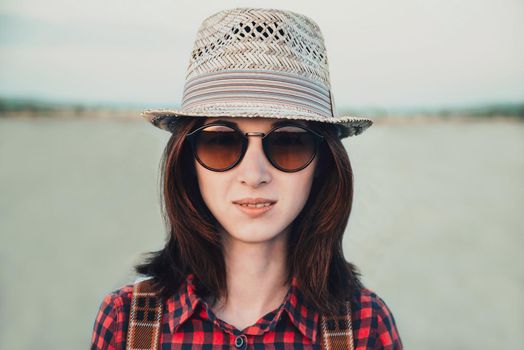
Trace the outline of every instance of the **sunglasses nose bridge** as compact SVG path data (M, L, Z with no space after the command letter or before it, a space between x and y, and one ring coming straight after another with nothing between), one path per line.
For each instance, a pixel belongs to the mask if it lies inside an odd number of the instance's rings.
M247 132L243 134L246 136L259 136L263 137L267 134L260 132Z
M243 132L243 135L245 135L247 141L249 136L258 136L262 138L263 140L266 135L266 133L260 132ZM247 146L246 149L247 151Z
M263 139L266 135L266 133L260 132L243 132L243 136L244 134L246 138L246 140L249 140L248 136L258 136L262 138ZM247 146L244 151L245 153L247 150Z
M249 136L257 136L261 138L262 153L265 160L271 164L273 164L269 157L269 154L267 154L266 149L264 145L265 136L269 135L267 134L269 133L257 132L240 132L244 135L246 142L246 146L240 159L240 162L244 161L244 158L248 150L250 142L249 141Z

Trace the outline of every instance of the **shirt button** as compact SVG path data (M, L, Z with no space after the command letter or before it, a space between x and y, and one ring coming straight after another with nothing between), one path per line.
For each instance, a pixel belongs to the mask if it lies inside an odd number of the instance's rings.
M235 344L236 348L241 349L245 349L247 345L247 340L245 335L238 335L235 340Z

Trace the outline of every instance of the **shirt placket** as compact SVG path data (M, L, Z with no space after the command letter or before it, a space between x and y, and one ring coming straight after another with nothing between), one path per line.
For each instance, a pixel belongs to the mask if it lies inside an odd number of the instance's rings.
M218 318L209 307L207 303L204 300L203 304L205 312L205 316L217 326L221 330L229 335L230 339L230 344L236 349L243 350L247 349L250 342L248 337L254 338L267 332L274 327L284 309L281 305L280 309L274 314L274 317L270 320L261 325L261 320L241 331L230 324ZM251 343L253 343L252 339Z

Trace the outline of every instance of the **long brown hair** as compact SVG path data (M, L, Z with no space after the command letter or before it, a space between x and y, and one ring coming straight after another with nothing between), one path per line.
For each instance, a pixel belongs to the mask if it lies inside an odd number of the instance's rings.
M289 236L287 258L289 275L287 281L296 276L304 296L321 313L335 313L342 309L344 301L349 299L352 293L363 287L358 269L343 257L342 239L352 207L353 195L353 173L347 153L339 137L336 124L308 121L307 125L325 137L318 155L319 159L309 198L300 214L293 221ZM227 298L226 269L218 231L220 225L204 203L198 185L193 156L184 136L204 123L205 118L178 117L171 124L172 135L164 150L161 161L160 180L162 213L168 234L164 249L148 253L143 262L136 265L135 270L140 274L150 276L161 297L165 299L174 294L188 273L193 273L198 281L197 292L204 297L210 296L214 301L220 297Z

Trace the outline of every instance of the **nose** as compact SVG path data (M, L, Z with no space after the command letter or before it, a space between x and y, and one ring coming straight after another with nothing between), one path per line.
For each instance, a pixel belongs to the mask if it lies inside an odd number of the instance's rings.
M268 159L265 156L262 144L262 136L254 133L248 136L248 144L246 152L238 167L238 180L243 183L255 188L259 186L263 183L269 183L272 177L270 170L272 166Z

